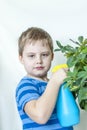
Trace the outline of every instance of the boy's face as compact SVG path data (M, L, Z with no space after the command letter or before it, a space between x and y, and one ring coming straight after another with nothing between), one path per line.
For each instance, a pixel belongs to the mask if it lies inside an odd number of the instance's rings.
M20 60L24 66L27 72L28 76L34 77L36 78L45 79L47 77L47 73L50 68L52 59L53 59L53 54L50 49L49 45L45 44L47 43L42 43L42 41L38 41L40 40L36 41L36 43L27 43L24 48L22 56L18 57L20 58Z

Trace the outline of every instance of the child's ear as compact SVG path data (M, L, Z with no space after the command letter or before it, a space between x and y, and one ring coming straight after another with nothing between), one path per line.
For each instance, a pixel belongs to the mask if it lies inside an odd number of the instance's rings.
M52 61L54 58L54 53L52 53Z
M19 60L23 65L23 59L21 55L19 55Z

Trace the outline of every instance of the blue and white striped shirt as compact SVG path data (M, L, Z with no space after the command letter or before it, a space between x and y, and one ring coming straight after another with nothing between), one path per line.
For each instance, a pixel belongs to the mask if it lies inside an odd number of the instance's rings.
M59 123L57 117L56 110L55 108L50 118L46 124L38 124L31 119L24 111L24 107L26 103L32 100L38 99L43 93L44 92L47 85L47 82L40 80L35 79L33 78L25 77L23 78L22 78L17 87L16 92L16 98L17 106L20 117L22 121L23 126L23 130L73 130L73 128L71 127L66 128L62 128Z

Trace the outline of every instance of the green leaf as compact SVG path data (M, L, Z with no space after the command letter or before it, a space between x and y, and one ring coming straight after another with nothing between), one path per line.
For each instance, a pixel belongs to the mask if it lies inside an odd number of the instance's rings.
M84 109L87 111L87 103L86 101Z
M84 70L87 71L87 66L84 66ZM87 72L86 71L86 73L87 73Z
M85 39L84 42L85 45L87 45L87 39Z
M78 102L81 108L87 111L87 88L82 87L79 91L78 96Z
M56 42L58 47L61 48L63 47L59 41L57 40Z
M83 49L82 52L83 53L87 53L87 47Z
M87 100L87 88L83 88L83 86L79 91L78 95L78 99L79 103L83 100Z
M73 56L71 56L71 57L67 59L67 63L70 69L72 67L76 64L77 61L75 61Z
M77 91L79 88L79 86L73 86L71 89L71 91Z
M87 74L86 76L82 78L81 83L81 85L84 84L84 83L87 79Z
M74 48L72 46L68 45L63 47L65 48L64 49L69 52L73 52L74 50Z
M85 71L82 71L78 72L78 79L85 77L86 74Z
M54 49L54 51L61 51L61 49Z
M78 39L79 42L82 43L84 38L83 36L79 36Z

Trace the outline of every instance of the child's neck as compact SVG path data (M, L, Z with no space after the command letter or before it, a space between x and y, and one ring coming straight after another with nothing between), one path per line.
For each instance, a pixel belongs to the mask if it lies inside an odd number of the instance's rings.
M28 75L27 76L35 79L42 80L48 82L49 80L46 75L46 77L36 77Z

